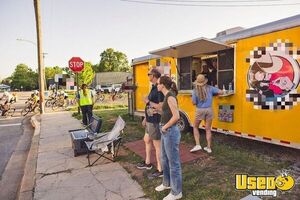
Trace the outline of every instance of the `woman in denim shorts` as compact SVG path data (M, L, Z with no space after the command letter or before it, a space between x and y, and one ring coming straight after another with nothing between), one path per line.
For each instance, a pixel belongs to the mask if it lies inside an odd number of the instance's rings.
M177 93L177 89L175 84L170 77L166 76L161 76L158 81L158 91L161 91L165 95L164 101L162 105L161 111L161 121L160 125L161 135L161 160L163 171L163 183L155 188L156 191L162 191L167 189L171 189L170 193L162 200L173 200L182 198L182 175L180 158L179 153L179 145L181 136L179 129L176 124L180 117L176 97Z
M194 137L196 144L193 149L190 150L190 152L195 152L201 150L202 148L200 144L200 141L199 126L202 120L206 121L205 122L205 130L206 132L207 146L203 148L206 152L210 153L212 152L211 147L212 136L211 131L212 122L213 118L212 101L213 95L222 94L223 94L223 91L218 89L218 88L208 85L207 84L207 80L208 81L203 74L199 74L195 82L195 86L193 91L192 94L192 101L195 106L196 104L195 122L194 120L193 129Z

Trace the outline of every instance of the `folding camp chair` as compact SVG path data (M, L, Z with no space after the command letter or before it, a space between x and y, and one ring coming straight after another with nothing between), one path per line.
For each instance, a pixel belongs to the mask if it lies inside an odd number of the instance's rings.
M102 120L96 116L94 115L93 115L90 122L92 122L90 124L83 129L81 129L69 130L72 142L72 147L74 151L74 155L75 157L79 155L87 153L86 152L86 146L84 142L90 140L91 140L90 137L94 137L98 132L99 134L102 124Z
M125 126L125 121L119 116L114 126L110 132L102 133L100 133L96 139L92 141L85 141L85 142L87 149L88 166L92 166L93 165L102 157L114 162L114 158L117 157L122 138L120 136L121 131L122 133ZM92 153L96 153L99 157L91 164L90 159L90 154ZM112 158L108 157L107 154L111 154Z

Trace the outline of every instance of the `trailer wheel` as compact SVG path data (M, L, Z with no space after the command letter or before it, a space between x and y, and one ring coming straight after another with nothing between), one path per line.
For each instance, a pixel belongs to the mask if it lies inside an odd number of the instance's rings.
M188 121L188 120L184 114L180 112L180 118L177 123L178 129L179 127L180 132L184 133L188 132L189 128L190 130L190 125Z

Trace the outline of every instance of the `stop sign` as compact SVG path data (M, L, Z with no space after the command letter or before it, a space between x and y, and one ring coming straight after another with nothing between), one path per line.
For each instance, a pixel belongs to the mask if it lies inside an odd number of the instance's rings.
M68 64L69 62L69 68L74 72L79 72L83 70L84 66L84 61L79 57L73 57L69 60Z

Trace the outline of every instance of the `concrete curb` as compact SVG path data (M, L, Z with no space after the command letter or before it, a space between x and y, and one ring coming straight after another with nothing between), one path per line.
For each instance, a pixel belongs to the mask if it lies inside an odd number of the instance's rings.
M40 123L39 119L39 115L35 115L31 117L31 123L34 128L35 128L31 143L31 145L26 162L25 166L24 173L21 184L18 199L21 200L31 200L33 199L35 184L35 176L37 164L38 151L40 135Z

